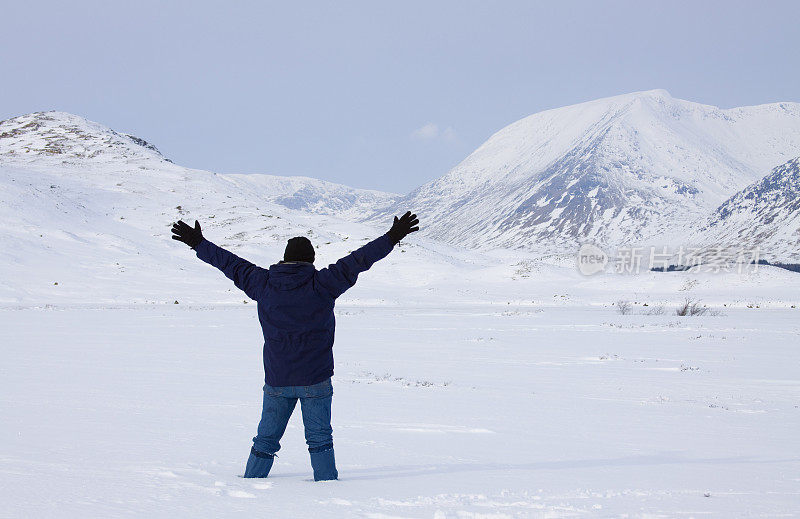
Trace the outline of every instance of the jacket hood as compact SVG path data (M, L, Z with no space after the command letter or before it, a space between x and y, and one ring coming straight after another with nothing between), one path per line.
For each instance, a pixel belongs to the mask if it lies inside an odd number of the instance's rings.
M316 271L315 267L312 263L304 262L281 262L270 266L269 273L268 284L272 287L279 290L291 290L308 282Z

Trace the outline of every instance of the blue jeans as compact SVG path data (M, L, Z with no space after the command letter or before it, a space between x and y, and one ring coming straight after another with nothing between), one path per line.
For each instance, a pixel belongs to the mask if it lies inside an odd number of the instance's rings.
M253 439L253 449L272 456L280 449L280 440L284 433L289 419L296 405L298 399L300 400L306 440L309 452L313 454L333 449L331 418L331 408L333 391L331 379L329 378L324 381L310 386L293 386L275 387L265 384L262 414L256 435Z

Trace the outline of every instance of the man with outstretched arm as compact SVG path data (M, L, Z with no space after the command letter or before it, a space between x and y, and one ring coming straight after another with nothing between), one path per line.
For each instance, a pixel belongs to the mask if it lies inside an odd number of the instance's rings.
M409 211L399 218L395 217L391 230L325 268L318 270L314 267L315 249L307 237L295 237L288 240L283 260L266 269L255 265L216 245L203 237L199 222L192 227L180 220L172 226L172 238L185 243L195 250L197 257L219 269L253 300L257 301L258 314L264 336L263 363L265 374L262 415L246 466L244 477L267 477L289 419L299 398L307 443L315 481L337 479L332 437L331 418L334 328L334 301L355 283L359 273L366 271L377 261L387 256L398 242L410 233L418 230L418 218Z

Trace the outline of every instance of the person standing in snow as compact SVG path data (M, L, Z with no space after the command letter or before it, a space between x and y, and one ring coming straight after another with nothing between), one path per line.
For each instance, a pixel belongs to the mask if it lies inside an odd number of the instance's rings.
M307 237L295 237L288 240L283 260L266 269L255 265L216 245L203 237L200 225L196 219L194 228L180 220L172 225L173 239L183 242L195 250L197 257L219 269L253 300L257 301L257 310L264 337L263 356L265 379L262 414L245 469L245 478L262 478L268 475L289 419L299 398L309 453L315 481L338 479L332 439L331 417L334 331L335 327L334 308L335 300L355 284L359 273L366 271L377 261L388 255L396 244L410 233L418 230L419 219L409 211L399 218L395 217L390 231L319 271L314 267L315 249Z

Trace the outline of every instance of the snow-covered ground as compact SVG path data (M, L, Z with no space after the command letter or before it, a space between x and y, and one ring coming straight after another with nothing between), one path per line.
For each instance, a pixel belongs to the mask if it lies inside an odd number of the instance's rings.
M8 306L0 311L0 336L4 360L0 369L0 492L2 517L250 517L684 517L794 516L800 508L800 461L797 432L800 422L800 310L789 307L725 309L724 315L684 317L642 314L643 307L621 316L612 306L514 301L473 302L436 297L409 305L367 302L371 272L364 275L356 295L338 306L334 411L334 437L341 480L328 483L313 483L299 415L292 418L271 476L261 481L240 478L260 412L262 375L260 330L253 305L166 304L84 308L72 305L31 308Z

